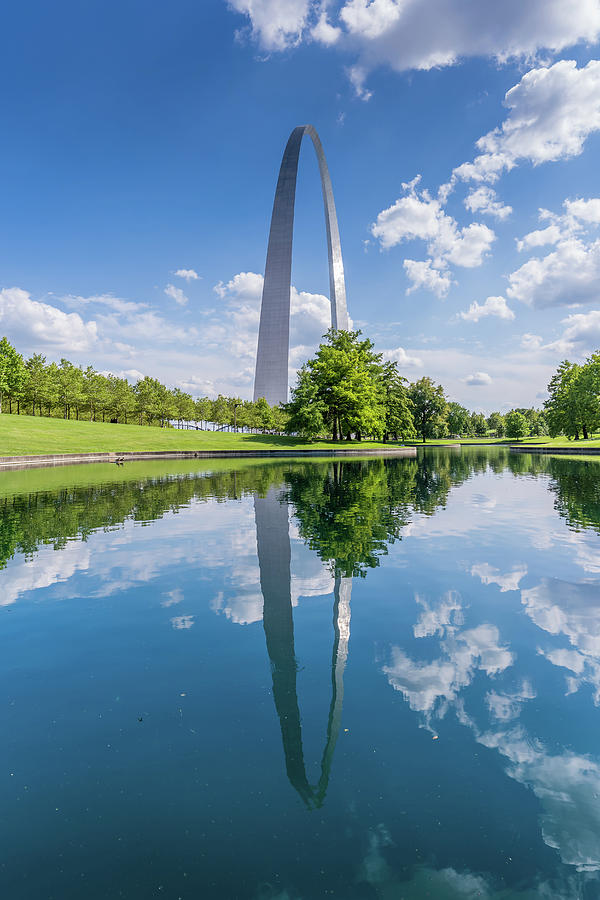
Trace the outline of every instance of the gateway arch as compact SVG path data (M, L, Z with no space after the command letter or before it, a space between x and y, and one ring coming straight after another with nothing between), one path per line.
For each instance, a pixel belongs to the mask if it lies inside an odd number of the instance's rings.
M329 268L331 313L331 324L334 329L347 330L348 326L344 272L337 218L330 175L319 136L312 125L301 125L293 130L286 145L279 173L272 213L262 297L254 389L254 400L264 397L270 405L286 402L288 394L289 327L294 210L299 153L303 137L307 135L311 138L318 160L324 204Z

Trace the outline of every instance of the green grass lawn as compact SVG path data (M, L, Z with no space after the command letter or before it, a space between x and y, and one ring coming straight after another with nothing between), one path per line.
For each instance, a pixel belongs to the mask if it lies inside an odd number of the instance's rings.
M145 426L113 424L26 416L0 415L0 456L43 454L52 453L148 451L155 450L184 450L188 451L290 449L331 449L340 448L357 449L392 448L394 444L382 444L371 442L305 442L294 438L269 435L252 435L236 433L154 428Z
M359 449L394 448L394 443L384 444L370 441L307 442L288 437L170 429L24 416L0 415L0 456L23 455L55 453L148 451L155 450L241 450L285 449L290 451L304 449ZM427 447L451 443L504 445L517 443L542 445L546 447L578 447L600 448L600 440L570 441L564 438L552 439L546 436L526 438L518 441L506 439L465 439L458 441L447 439L427 441ZM415 441L411 445L422 446L421 442Z

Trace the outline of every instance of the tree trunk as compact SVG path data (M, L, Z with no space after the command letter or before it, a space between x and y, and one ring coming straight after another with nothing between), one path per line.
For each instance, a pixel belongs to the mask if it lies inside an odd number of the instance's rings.
M20 415L20 400L17 400L17 415Z
M587 428L585 424L582 425L583 434L583 438L586 440L587 440L589 436L588 433Z

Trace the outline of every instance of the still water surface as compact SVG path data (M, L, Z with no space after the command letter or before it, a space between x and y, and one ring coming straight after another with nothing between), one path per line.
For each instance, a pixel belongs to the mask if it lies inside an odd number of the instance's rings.
M372 900L547 898L595 900L600 893L600 463L474 450L422 452L416 460L131 463L120 469L106 465L0 475L0 725L0 897L10 900L147 900L236 900Z

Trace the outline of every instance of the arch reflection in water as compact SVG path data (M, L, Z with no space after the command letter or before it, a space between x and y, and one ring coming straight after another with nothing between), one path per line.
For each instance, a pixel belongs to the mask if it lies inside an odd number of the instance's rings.
M321 762L321 773L317 785L312 785L308 780L304 759L301 720L297 690L297 664L295 655L290 566L291 556L288 503L280 497L280 490L272 486L264 498L256 496L254 502L261 590L264 602L263 623L272 673L274 701L280 723L287 775L292 785L309 808L319 808L323 803L327 790L335 747L341 724L343 696L343 675L347 659L350 630L350 603L352 579L337 575L335 579L333 615L334 640L331 667L331 700L328 718L325 745Z

